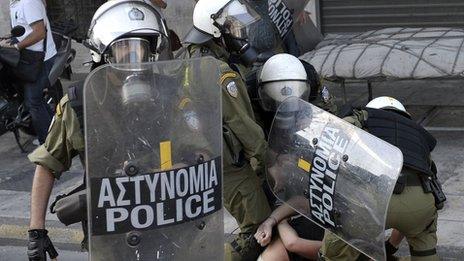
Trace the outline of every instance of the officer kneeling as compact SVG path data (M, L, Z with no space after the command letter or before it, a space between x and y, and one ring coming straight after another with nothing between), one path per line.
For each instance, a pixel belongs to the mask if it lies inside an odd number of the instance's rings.
M370 102L361 110L354 109L343 119L359 127L397 147L402 151L404 160L402 172L397 182L389 205L386 224L387 229L392 228L397 230L405 236L409 244L412 260L439 260L436 252L437 238L436 234L437 228L437 210L443 208L443 203L446 199L437 178L437 169L431 158L431 153L436 145L436 139L420 125L413 121L403 105L395 99L388 97L378 97ZM321 250L322 260L356 260L363 255L330 232L326 232ZM391 255L396 251L392 247L389 251L387 246L387 255Z

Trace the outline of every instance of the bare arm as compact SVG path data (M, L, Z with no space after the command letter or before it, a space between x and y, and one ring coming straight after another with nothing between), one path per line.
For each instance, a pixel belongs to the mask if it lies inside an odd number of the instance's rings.
M44 229L45 225L45 217L49 199L54 183L54 177L52 173L46 168L40 165L37 165L36 170L34 176L31 194L31 202L30 225L30 229Z
M283 204L274 210L271 214L259 227L256 232L254 236L259 244L262 246L266 246L271 242L272 236L272 228L280 222L285 219L289 217L293 216L297 214L295 210L291 208L288 204ZM303 205L306 206L308 205L307 199L303 197L296 197L291 199L288 203L299 208L300 209Z
M318 260L318 254L319 250L322 245L321 241L310 240L304 239L299 237L296 231L290 226L286 220L283 220L278 226L279 235L283 244L288 251L292 252L309 259L314 260Z
M20 50L35 44L36 43L44 39L45 39L46 33L46 29L43 19L39 21L35 22L30 25L33 31L22 41L17 44L18 48Z

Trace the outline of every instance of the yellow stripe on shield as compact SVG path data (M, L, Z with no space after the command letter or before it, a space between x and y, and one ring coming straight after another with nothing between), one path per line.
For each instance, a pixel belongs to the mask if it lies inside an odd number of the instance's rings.
M311 163L305 160L300 158L298 161L298 167L306 171L307 172L309 172L311 168Z
M171 142L169 141L163 141L165 142L160 142L160 154L161 170L167 170L172 168L171 147Z

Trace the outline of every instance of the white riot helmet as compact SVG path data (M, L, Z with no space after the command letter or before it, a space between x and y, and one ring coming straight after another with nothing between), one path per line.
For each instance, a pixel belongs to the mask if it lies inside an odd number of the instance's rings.
M397 100L391 97L385 96L375 98L366 105L367 108L380 109L390 110L394 110L406 115L406 116L410 117L410 115L406 110L403 104Z
M184 42L188 43L201 44L213 38L217 38L221 37L223 31L226 30L237 37L244 38L247 33L246 29L251 24L257 21L261 18L256 11L249 6L244 0L199 0L195 6L193 14L193 27L185 37Z
M216 0L212 1L208 0L199 0L196 4L193 13L193 27L184 38L184 42L189 43L200 44L206 42L214 37L219 38L221 35L220 29L215 26L214 23L213 16L221 10L230 0Z
M222 37L224 45L230 53L238 56L243 64L247 66L253 64L256 60L259 52L271 50L280 44L278 40L277 33L271 21L266 22L250 4L244 0L199 0L194 8L193 17L193 27L184 38L184 43L202 44L214 38L218 38Z
M97 10L92 19L88 33L88 39L85 45L90 48L93 61L97 63L103 61L109 63L139 63L162 59L166 59L170 57L168 31L160 11L153 6L143 1L125 0L113 0L105 3Z
M272 56L263 66L259 76L259 88L258 90L262 107L267 111L276 111L279 105L288 97L298 97L307 101L310 91L310 86L307 80L307 74L303 65L297 57L285 53Z

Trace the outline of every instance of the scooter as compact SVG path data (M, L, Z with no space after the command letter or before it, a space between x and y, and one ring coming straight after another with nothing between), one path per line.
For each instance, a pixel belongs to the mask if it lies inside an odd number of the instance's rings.
M13 132L17 144L23 154L27 152L26 147L32 140L27 138L26 142L22 142L21 135L23 133L32 136L36 135L29 112L25 107L22 87L10 72L9 68L15 67L19 64L20 55L19 51L14 48L0 48L0 136L8 132ZM70 79L72 73L70 65L75 56L75 52L71 47L71 40L67 35L77 28L73 28L65 27L66 30L56 31L52 29L55 42L57 46L57 53L54 65L49 76L50 85L44 92L44 98L53 111L63 95L62 87L59 78L63 75ZM25 32L24 27L18 26L11 30L11 34L1 38L6 39L13 39L22 36Z

